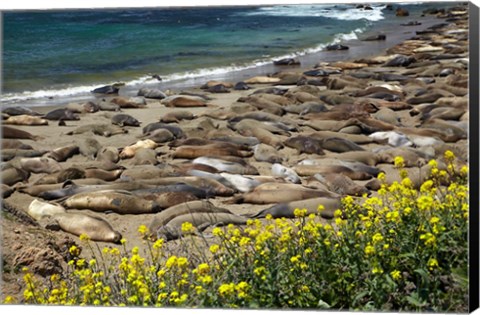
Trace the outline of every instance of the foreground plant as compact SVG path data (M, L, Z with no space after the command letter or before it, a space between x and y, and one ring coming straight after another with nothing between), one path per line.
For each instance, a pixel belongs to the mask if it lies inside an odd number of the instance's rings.
M348 196L343 200L344 208L336 211L334 220L328 222L302 209L295 210L296 220L284 219L249 220L246 227L227 226L213 229L214 241L205 246L186 246L199 243L198 237L191 235L181 239L187 250L185 256L167 255L162 239L148 245L143 257L136 246L132 251L109 248L94 250L88 240L82 238L98 258L87 261L78 256L78 248L72 247L69 252L76 257L70 263L66 275L54 275L46 282L41 282L27 272L24 278L27 288L24 293L24 303L38 304L148 306L279 308L304 308L350 310L381 310L465 312L468 305L468 205L467 168L455 169L453 154L448 150L445 154L446 170L439 170L436 161L430 161L432 175L417 191L402 168L403 162L401 158L394 159L403 180L389 185L383 184L375 197L354 199ZM194 227L186 222L182 228L185 233L194 232ZM138 230L143 237L148 234L147 227L141 226Z

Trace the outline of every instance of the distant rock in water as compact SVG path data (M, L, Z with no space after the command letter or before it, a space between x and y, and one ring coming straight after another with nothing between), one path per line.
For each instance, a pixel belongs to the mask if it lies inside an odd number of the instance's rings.
M396 11L396 16L402 17L409 16L409 11L405 9L401 8L397 8Z
M91 91L92 93L103 94L118 94L120 86L124 86L126 84L122 83L116 83L112 85L108 85L101 87L97 88Z
M274 65L300 65L300 63L297 59L293 58L286 58L282 59L274 61Z
M338 50L348 50L349 48L348 46L339 44L331 44L333 45L329 45L325 48L329 51Z

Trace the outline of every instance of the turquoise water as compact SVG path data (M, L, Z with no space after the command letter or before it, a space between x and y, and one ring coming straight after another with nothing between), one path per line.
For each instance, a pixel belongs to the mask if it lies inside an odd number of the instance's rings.
M322 50L328 44L354 38L374 27L387 22L393 11L385 11L385 4L372 4L373 10L365 10L353 4L333 5L310 5L188 8L178 9L133 9L56 11L4 12L3 17L3 77L2 88L4 101L19 101L31 98L71 95L87 93L95 87L119 81L137 85L152 82L151 74L159 74L166 82L251 68L270 63L276 59L301 55ZM411 10L422 10L426 5L403 5Z

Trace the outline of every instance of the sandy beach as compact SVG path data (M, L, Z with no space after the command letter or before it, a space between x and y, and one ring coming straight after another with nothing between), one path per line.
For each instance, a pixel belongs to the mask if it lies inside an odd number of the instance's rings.
M88 100L54 100L46 106L35 106L30 109L45 115L53 110L67 106L79 108L87 101L112 105L112 100L124 107L119 111L100 110L90 113L77 113L79 120L64 120L65 125L59 125L59 120L49 120L47 125L2 125L25 131L42 139L17 139L37 150L45 150L44 158L56 149L69 146L84 146L87 139L95 139L100 146L91 157L78 152L64 161L54 163L61 168L51 174L29 171L26 180L13 180L9 186L3 186L2 240L2 256L9 272L3 274L2 294L22 297L21 267L26 266L44 277L58 270L57 264L65 268L65 246L82 243L73 233L48 230L27 214L30 203L35 199L53 203L59 200L44 200L25 191L43 181L53 185L57 173L72 167L87 170L86 164L102 168L98 158L100 150L111 146L119 151L147 136L142 128L174 113L187 110L194 117L167 123L180 129L185 136L154 143L155 163L138 161L131 157L112 163L124 170L116 179L97 181L103 185L130 182L147 184L153 178L179 178L192 175L185 166L190 165L194 158L179 158L174 155L180 148L172 146L173 142L196 138L208 140L229 136L228 145L241 146L250 154L240 159L258 172L248 176L270 182L292 183L288 178L272 174L273 162L261 160L255 153L254 145L245 143L253 141L269 147L284 167L300 171L299 162L307 160L320 160L332 158L348 163L356 159L343 157L342 152L369 152L376 163L367 166L388 174L393 181L393 156L403 155L408 164L408 171L417 171L431 159L442 161L444 150L451 150L464 164L468 164L468 47L468 7L459 5L446 14L426 15L419 26L403 26L397 30L385 30L387 41L355 41L342 43L350 47L348 51L330 51L299 57L300 66L271 66L215 77L198 79L181 85L158 84L158 88L169 97L163 99L137 98L138 87L121 87L118 95L97 95ZM86 209L67 209L67 212L86 214L103 218L127 240L127 250L137 246L143 251L147 243L139 237L138 226L151 224L154 213L124 214ZM236 189L230 196L209 195L206 199L216 206L227 209L239 216L253 215L276 203L257 204L246 202L231 205L230 200L245 193ZM113 127L111 118L120 113L130 115L140 122L140 126L123 126L124 133L108 136L87 132L68 135L82 126L106 124ZM300 136L318 139L341 139L331 147L322 149L323 154L311 153L305 143L300 150L286 144L287 140ZM327 191L339 198L346 194L304 173L297 185ZM11 167L22 168L21 156L7 158L2 148L2 174ZM271 83L247 83L249 90L236 90L231 86L254 77L276 79ZM212 80L223 82L227 93L210 92L200 87ZM239 120L250 114L255 123L251 129L240 129ZM204 106L165 104L175 97L187 97L188 102ZM368 178L352 180L356 185L366 187L376 177L370 174ZM174 253L182 240L173 240L166 243L167 248ZM397 138L380 139L380 132L396 132ZM111 242L96 242L100 248L122 246ZM269 130L267 137L260 137L253 129ZM274 118L267 124L260 117L263 112ZM202 231L206 236L211 234L211 226ZM71 179L82 187L82 180ZM126 108L125 104L137 106L141 108ZM218 177L221 171L209 170ZM89 256L88 249L84 247L84 255ZM376 30L365 37L379 34ZM376 189L366 188L374 195ZM407 16L401 23L410 22ZM4 123L10 115L3 115ZM217 159L226 156L217 153Z

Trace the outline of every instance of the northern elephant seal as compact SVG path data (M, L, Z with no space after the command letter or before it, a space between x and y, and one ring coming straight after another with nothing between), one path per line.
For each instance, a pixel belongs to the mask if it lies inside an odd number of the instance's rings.
M49 174L53 173L58 172L62 170L62 166L58 162L53 159L45 157L35 157L31 158L24 158L20 159L20 164L23 169L28 172L35 173L45 173Z
M112 211L121 214L131 214L154 213L161 210L155 202L138 197L127 191L115 190L100 190L91 192L78 193L62 201L62 205L70 209L89 209L93 211L103 212L106 211Z
M110 124L86 124L88 125L83 125L79 127L64 134L69 135L81 134L91 132L96 135L104 136L105 137L109 137L117 134L121 134L128 133L128 130L125 129L119 126Z
M334 173L330 173L322 175L320 174L315 174L313 177L320 182L326 185L329 190L343 196L346 195L359 196L359 197L365 194L368 195L370 194L369 190L365 187L357 184L350 178L346 175Z
M271 168L271 173L273 176L277 176L285 179L289 182L297 184L301 183L301 180L297 173L294 169L284 166L283 165L278 163L274 163Z
M217 226L229 225L230 224L241 225L246 224L247 218L238 215L227 213L191 213L177 216L156 231L157 238L163 238L167 240L175 239L183 236L182 225L186 222L190 223L200 232L212 225Z
M198 200L194 201L190 201L184 202L168 208L160 212L155 214L149 226L149 230L152 234L152 236L155 236L158 229L166 224L174 218L178 216L186 214L199 213L226 213L233 214L229 210L222 208L214 206L210 201L204 200Z
M60 213L52 216L46 226L49 229L59 229L77 236L86 235L90 240L95 241L110 242L119 244L122 238L121 234L113 229L111 225L104 219L94 216L78 213Z
M138 127L142 123L135 118L130 115L126 114L116 114L111 118L111 122L116 125L118 125L122 127L127 126L131 126Z
M71 120L80 120L80 116L72 111L68 110L69 109L59 108L61 109L56 109L49 112L43 116L44 119L49 120L54 120L58 121L60 120L64 121Z
M279 163L281 164L283 162L284 158L280 155L276 149L271 146L262 143L258 143L260 144L256 144L253 148L254 152L253 156L256 161L260 162Z
M32 146L24 143L19 140L15 139L1 139L1 143L0 146L2 150L7 149L17 149L28 150L32 150L33 148Z
M20 115L16 116L12 116L7 119L2 121L3 124L10 125L27 125L31 126L42 125L48 125L48 120L41 118L37 116L23 115Z
M318 198L314 198L290 202L288 203L281 203L262 210L250 216L252 218L263 218L270 214L274 218L294 218L295 214L294 213L296 209L306 209L308 214L319 214L318 210L319 206L323 206L323 210L320 212L320 216L324 218L329 219L333 218L334 212L338 209L342 210L342 204L340 198L334 198L320 197Z
M53 150L48 153L47 157L49 157L53 159L58 162L63 162L75 155L80 153L79 146L75 145L70 145L68 146L61 147Z
M122 149L119 155L120 158L123 159L131 158L135 155L138 150L142 148L154 149L159 146L156 142L150 139L146 139L144 140L140 140L133 144L125 147Z
M299 200L321 197L335 197L335 194L325 190L308 188L295 184L296 187L290 188L287 183L283 189L281 185L276 189L262 189L263 184L258 186L252 191L235 197L225 202L228 203L239 203L262 204L284 203Z
M203 146L198 146L186 145L177 147L173 153L173 158L183 158L192 159L208 155L220 156L229 156L248 157L254 154L250 151L245 151L231 148L222 146L222 144L210 144Z
M7 126L2 126L2 138L7 139L28 139L36 141L39 140L44 139L44 137L38 135L34 135L26 131Z
M59 213L66 213L66 212L65 208L58 204L46 202L41 201L37 199L35 199L29 204L28 208L27 213L33 218L38 221L39 221L45 217L52 216Z

